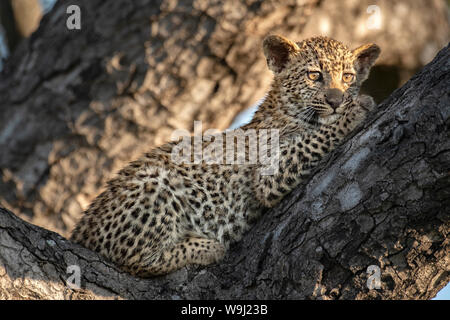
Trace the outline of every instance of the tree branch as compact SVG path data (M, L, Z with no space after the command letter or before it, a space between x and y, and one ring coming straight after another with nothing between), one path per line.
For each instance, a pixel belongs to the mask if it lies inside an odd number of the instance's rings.
M22 221L7 210L0 209L0 298L63 298L84 299L114 297L133 299L228 299L247 298L266 299L431 299L449 280L450 174L450 99L448 88L450 81L450 50L448 45L419 73L382 103L363 128L327 158L309 181L300 186L277 207L267 212L242 241L234 245L220 264L204 268L192 266L163 277L151 279L138 279L122 272L93 252L73 244L56 234ZM70 275L65 272L70 265L79 266L81 273L81 290L70 289L65 281ZM380 267L381 289L367 289L368 266Z

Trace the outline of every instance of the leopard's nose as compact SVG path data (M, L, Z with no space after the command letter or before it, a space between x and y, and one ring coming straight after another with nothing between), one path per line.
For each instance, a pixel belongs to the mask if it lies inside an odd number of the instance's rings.
M334 110L340 106L343 101L344 96L344 92L338 89L334 88L330 89L327 89L325 93L325 99L326 101Z

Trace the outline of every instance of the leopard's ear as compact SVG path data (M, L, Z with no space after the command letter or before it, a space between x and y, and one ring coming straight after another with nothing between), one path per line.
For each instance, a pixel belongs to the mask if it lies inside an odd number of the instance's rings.
M378 57L381 51L378 45L371 43L369 44L363 45L353 50L352 52L355 58L354 63L358 76L362 81L366 80L369 74L370 69L373 65Z
M282 71L286 64L289 60L291 54L299 51L299 48L296 43L284 37L277 35L269 35L264 39L263 44L263 48L269 69L273 71L274 73L278 73Z

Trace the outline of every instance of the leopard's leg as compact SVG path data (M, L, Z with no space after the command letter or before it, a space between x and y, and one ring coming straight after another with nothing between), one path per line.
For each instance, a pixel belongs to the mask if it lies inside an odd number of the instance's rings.
M225 253L225 248L222 244L215 240L195 237L190 237L184 239L173 246L168 247L156 254L153 255L149 262L144 259L138 264L138 268L130 268L131 272L139 276L146 277L158 275L167 274L190 264L206 265L218 262L222 259Z

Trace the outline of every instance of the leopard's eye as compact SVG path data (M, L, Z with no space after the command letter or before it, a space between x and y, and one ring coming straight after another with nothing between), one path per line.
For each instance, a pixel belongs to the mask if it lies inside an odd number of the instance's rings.
M355 74L349 73L344 73L342 79L345 83L348 83L353 82L355 76L353 75Z
M313 81L317 81L321 80L322 76L322 74L318 71L309 71L307 74L308 78Z

